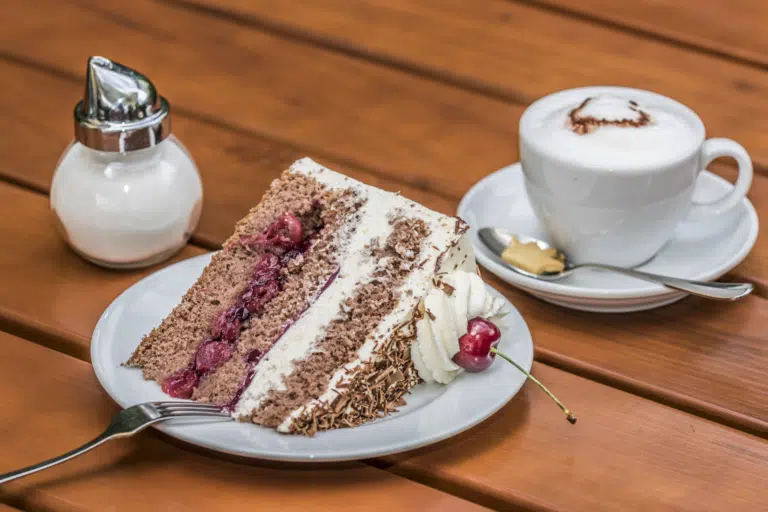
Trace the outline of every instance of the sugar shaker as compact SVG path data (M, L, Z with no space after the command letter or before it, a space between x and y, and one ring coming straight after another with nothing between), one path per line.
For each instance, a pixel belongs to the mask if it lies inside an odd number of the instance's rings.
M58 228L68 243L78 254L98 265L113 268L134 268L147 266L166 259L184 247L199 219L202 203L202 185L197 167L187 150L171 132L170 104L158 94L153 84L139 72L103 57L95 56L88 60L85 94L74 110L75 137L58 162L51 187L50 202Z

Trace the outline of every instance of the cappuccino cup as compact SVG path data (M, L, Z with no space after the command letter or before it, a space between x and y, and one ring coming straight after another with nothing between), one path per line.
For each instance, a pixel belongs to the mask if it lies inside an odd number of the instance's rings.
M534 210L555 245L564 251L572 262L592 262L628 267L637 266L653 258L673 236L677 225L685 219L699 220L722 215L738 205L750 188L753 172L750 156L741 145L729 139L719 138L705 139L704 123L691 109L672 99L649 91L620 87L587 87L562 91L542 98L525 109L519 124L521 162L526 190ZM698 175L710 162L719 157L732 157L738 164L738 177L732 190L714 202L700 204L693 201Z

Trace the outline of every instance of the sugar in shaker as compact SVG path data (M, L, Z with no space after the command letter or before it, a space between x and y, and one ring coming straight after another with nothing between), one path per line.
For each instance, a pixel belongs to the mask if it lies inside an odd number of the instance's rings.
M171 132L170 104L158 94L153 84L139 72L105 58L95 56L88 60L85 96L74 108L75 139L64 152L54 174L50 197L51 207L61 233L76 252L93 263L109 268L134 268L147 266L166 259L184 247L199 219L202 203L202 185L197 167L187 150Z

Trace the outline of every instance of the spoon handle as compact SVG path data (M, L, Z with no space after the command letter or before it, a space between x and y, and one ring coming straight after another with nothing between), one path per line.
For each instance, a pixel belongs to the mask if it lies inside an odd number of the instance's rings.
M635 278L659 284L694 295L717 300L730 301L739 299L751 293L753 289L753 285L749 283L739 283L705 282L688 280L666 276L608 265L588 263L577 267L589 267L617 272Z

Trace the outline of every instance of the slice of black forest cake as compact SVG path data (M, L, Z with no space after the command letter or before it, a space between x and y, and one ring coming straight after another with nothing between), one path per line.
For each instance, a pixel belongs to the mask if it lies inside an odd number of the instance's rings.
M219 404L238 418L288 433L313 434L320 430L355 426L390 413L405 403L404 395L422 380L449 383L462 369L452 361L470 318L499 319L502 302L492 297L479 277L464 221L430 210L395 193L386 192L341 175L305 158L296 162L272 183L259 204L235 226L235 231L173 311L144 338L126 365L142 368L145 378L156 380L168 395Z

